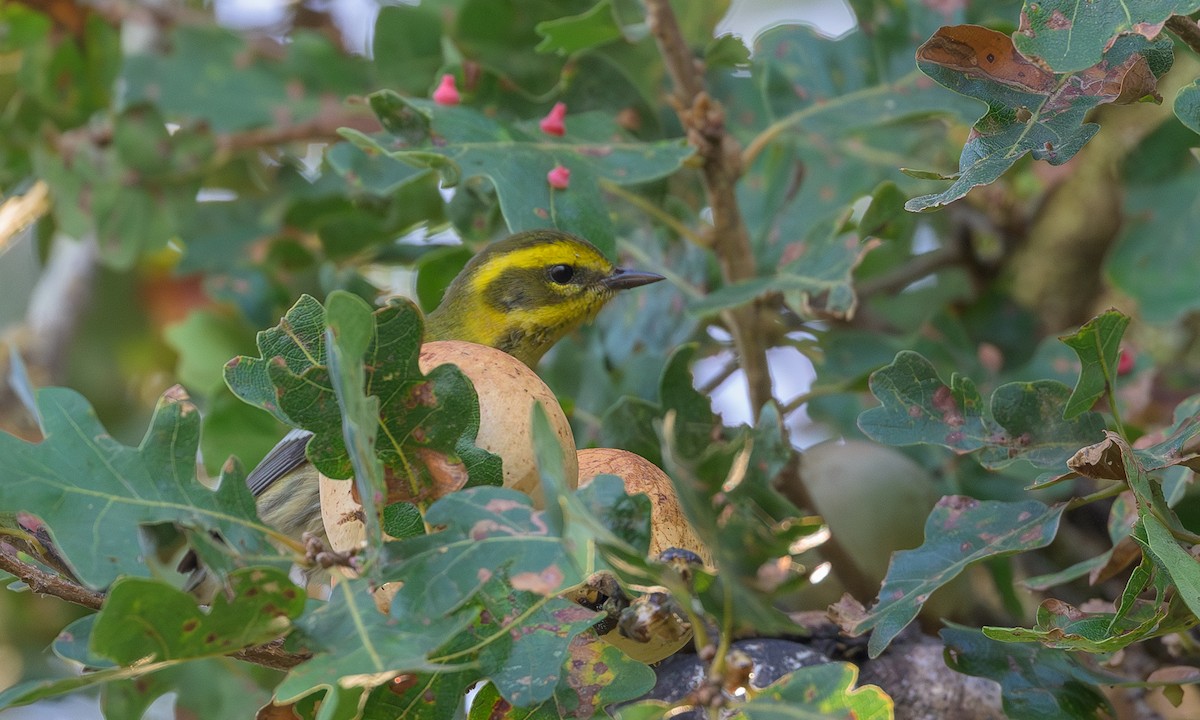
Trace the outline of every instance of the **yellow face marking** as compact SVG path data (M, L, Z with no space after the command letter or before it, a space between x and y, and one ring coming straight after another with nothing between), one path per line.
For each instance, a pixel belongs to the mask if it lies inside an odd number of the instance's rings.
M477 268L472 278L472 292L481 293L495 281L501 273L511 269L520 269L527 268L538 269L560 264L576 265L602 269L606 275L612 272L614 266L604 256L586 246L564 241L560 241L531 246L490 257L486 263Z

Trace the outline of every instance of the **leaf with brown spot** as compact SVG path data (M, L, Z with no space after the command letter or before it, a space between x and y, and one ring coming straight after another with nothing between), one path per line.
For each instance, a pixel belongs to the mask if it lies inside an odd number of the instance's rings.
M552 697L536 704L515 708L498 692L495 685L489 684L477 694L472 704L470 719L477 720L500 717L506 720L548 720L604 717L603 708L640 697L654 687L655 673L645 664L632 660L611 644L589 632L576 635L568 645L567 671L560 680Z
M1055 84L1054 74L1021 55L1006 35L975 25L961 25L941 28L917 52L918 60L942 66L972 76L995 81L1026 92L1047 93L1053 89Z
M846 631L858 635L873 630L868 647L870 657L877 657L898 633L915 618L931 593L956 577L970 565L984 559L1001 557L1046 546L1056 536L1059 520L1066 505L1047 506L1037 501L1012 502L982 501L962 496L948 496L941 499L926 520L924 543L917 548L894 553L876 603Z
M369 314L366 349L361 359L362 393L378 399L380 428L376 449L390 488L401 492L401 499L430 500L464 486L501 484L500 459L474 445L479 426L478 399L470 382L456 366L442 365L425 374L418 366L424 324L419 310L409 301L397 299ZM332 478L349 478L355 473L343 432L343 416L334 387L325 335L327 323L358 321L342 302L338 318L327 317L327 308L310 296L302 296L274 328L258 333L259 357L239 356L226 365L225 378L231 390L246 402L269 411L286 423L315 433L307 448L307 456L322 473Z
M870 375L870 388L882 405L860 413L858 425L869 438L891 445L927 444L944 446L960 453L979 452L979 463L994 470L1022 458L1042 468L1060 467L1077 449L1103 436L1103 417L1090 411L1066 421L1061 414L1071 390L1058 381L1010 382L996 388L986 407L971 380L955 373L948 384L942 380L931 362L915 351L898 352L892 363Z
M113 586L92 631L92 647L98 653L124 665L147 657L163 660L177 660L219 655L276 638L289 629L291 620L299 616L305 606L306 594L291 582L284 571L269 568L255 567L235 571L228 576L229 593L218 593L207 612L202 611L191 595L156 581L126 577Z
M1100 127L1083 121L1088 112L1101 104L1132 102L1147 96L1156 97L1156 81L1172 66L1172 42L1166 38L1154 42L1140 35L1119 36L1093 64L1058 74L1019 54L1008 36L982 27L966 25L940 28L917 52L917 65L924 73L952 91L987 102L988 112L976 122L960 155L959 172L951 185L941 192L911 199L905 207L912 211L930 211L963 197L971 188L994 181L1026 154L1058 166L1072 158ZM1106 3L1084 3L1088 6L1100 6Z
M1022 8L1018 31L1012 35L1017 49L1026 56L1038 58L1056 72L1072 72L1096 65L1121 35L1132 34L1150 41L1159 35L1166 20L1173 14L1186 15L1200 8L1199 0L1171 0L1148 2L1078 2L1070 0L1027 0Z
M80 394L60 387L38 390L36 397L45 439L37 445L0 432L0 457L4 458L5 479L0 484L0 508L12 513L31 513L43 523L38 532L49 531L55 546L84 585L102 589L121 576L143 576L149 573L138 531L144 525L167 522L205 536L216 530L226 539L225 549L255 555L261 564L276 560L282 568L291 563L266 543L269 530L257 517L252 497L236 462L227 466L215 491L196 480L196 462L201 416L185 394L170 390L158 403L142 441L136 448L118 443L97 418L95 410Z

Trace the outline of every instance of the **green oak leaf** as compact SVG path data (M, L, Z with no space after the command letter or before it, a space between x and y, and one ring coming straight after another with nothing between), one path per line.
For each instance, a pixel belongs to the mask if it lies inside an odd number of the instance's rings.
M394 159L377 151L349 142L339 142L326 151L326 159L332 169L343 177L352 188L383 198L389 197L402 187L430 175L430 170ZM380 11L401 9L397 7L387 7Z
M633 142L612 121L595 116L567 116L567 134L560 139L540 132L534 124L505 124L467 106L441 106L426 100L403 97L389 90L371 94L370 103L391 136L385 139L343 128L342 135L362 149L417 166L438 169L446 186L456 185L463 179L481 176L489 178L497 191L505 221L512 232L553 226L588 238L610 257L615 253L615 239L610 217L592 200L600 194L602 180L620 185L643 183L663 178L678 170L694 151L680 141ZM569 188L561 190L550 187L546 175L559 164L571 171Z
M1133 536L1159 569L1167 575L1177 588L1179 596L1191 611L1193 616L1200 616L1200 566L1192 555L1179 544L1165 525L1150 513L1142 514L1140 521L1142 530L1135 529Z
M1200 133L1200 79L1199 79L1179 89L1174 100L1173 108L1176 115L1183 124L1194 132Z
M127 667L111 667L61 680L48 679L23 681L0 692L0 708L7 708L28 705L41 700L58 696L79 689L90 688L99 684L139 678L147 674L171 667L173 663L166 661Z
M992 679L1000 684L1003 707L1006 716L1015 720L1040 720L1051 717L1066 720L1097 720L1104 711L1110 716L1114 712L1098 686L1119 683L1124 679L1089 667L1081 654L1032 644L1011 644L989 639L981 631L952 625L939 633L946 646L946 662L951 669L969 675Z
M931 362L917 352L901 351L892 363L870 375L870 389L882 405L862 412L857 424L869 438L891 445L931 444L944 446L959 453L979 452L979 462L990 469L1000 468L1022 458L1041 468L1061 467L1079 448L1095 443L1105 429L1102 417L1089 411L1067 421L1062 412L1071 391L1059 381L1012 382L1001 385L993 392L986 410L973 382L955 373L948 385L942 380Z
M360 708L367 698L363 691L383 684L402 674L453 671L454 667L430 661L429 657L470 625L472 618L464 613L456 617L432 616L421 608L404 605L402 599L393 599L390 616L379 611L371 594L372 587L364 579L339 581L334 587L329 601L303 616L295 625L314 654L311 659L293 668L275 690L275 700L281 703L292 702L322 690L326 691L326 702L345 709L343 702Z
M409 673L402 681L383 685L371 691L362 709L362 718L404 718L408 720L440 720L453 717L460 712L469 689L479 681L479 673L476 668L459 671Z
M101 684L137 678L144 685L155 681L145 676L174 670L191 661L219 658L240 649L276 639L287 632L305 608L305 592L290 581L284 570L258 567L236 570L228 577L227 592L217 593L210 608L202 609L192 595L161 582L145 578L125 577L112 584L100 613L76 620L56 643L56 653L101 670L60 681L38 681L20 685L0 694L0 707L15 706Z
M227 465L215 493L195 479L200 414L182 392L170 391L159 400L145 437L137 448L120 445L103 429L86 399L66 388L45 388L36 394L45 439L36 445L0 433L0 458L4 459L7 477L0 485L0 507L36 515L46 524L59 550L65 555L81 581L94 588L106 587L122 575L144 576L148 573L138 528L145 524L172 522L190 530L220 533L230 548L242 555L259 555L262 561L285 562L264 540L275 532L258 521L253 501L237 463Z
M1063 417L1063 411L1071 392L1067 386L1055 380L1039 380L1025 383L1016 382L1004 383L993 392L990 402L990 412L1000 431L979 454L979 461L987 468L1001 468L1019 458L1041 468L1060 468L1080 448L1100 438L1106 425L1099 413L1087 412L1069 420Z
M884 181L897 182L907 197L936 186L911 180L899 168L943 163L945 121L968 123L980 110L977 100L942 92L913 68L914 36L907 26L909 15L922 12L916 5L888 4L885 28L857 29L833 41L804 25L779 25L766 30L756 38L750 74L739 68L709 74L710 91L724 103L730 118L730 129L747 148L747 171L737 188L739 204L754 248L759 272L790 291L789 304L800 313L808 306L837 315L851 313L855 301L848 274L868 248L866 234L847 233L840 220L844 209ZM740 286L721 302L733 302L767 289L767 284ZM879 43L878 31L894 36L895 42Z
M1118 360L1120 352L1120 342L1131 318L1111 308L1083 325L1076 333L1058 338L1079 356L1082 368L1076 385L1063 411L1063 418L1071 419L1090 409L1098 399L1115 390Z
M482 676L487 678L507 702L517 708L541 704L550 700L569 672L573 673L575 659L569 651L572 641L601 619L602 615L565 598L512 589L503 573L498 573L476 596L467 609L476 619L459 643L446 647L447 656L454 657L459 646L479 649L476 654ZM471 608L479 605L478 612Z
M389 494L382 463L376 452L380 413L379 396L367 395L364 389L367 385L363 360L374 338L374 320L370 306L356 295L343 291L334 291L327 300L325 342L328 358L329 375L342 417L342 437L353 469L358 498L362 505L368 557L375 554L382 541L383 510Z
M1072 158L1100 127L1083 121L1087 113L1100 104L1133 101L1154 92L1154 79L1168 71L1172 62L1172 41L1164 38L1154 43L1139 35L1119 36L1097 64L1076 72L1055 74L1018 55L1007 35L981 27L964 25L942 28L918 50L918 67L935 81L956 92L986 101L989 111L976 123L960 157L958 176L947 190L911 199L906 206L911 211L930 211L962 197L973 187L992 183L1026 153L1057 166Z
M984 559L1001 557L1044 547L1054 539L1065 505L1048 506L1036 501L1013 502L981 501L962 496L946 496L941 499L930 514L925 524L925 541L917 548L894 553L876 603L865 613L846 613L841 622L844 629L856 635L873 630L868 647L869 656L876 658L917 615L931 593L956 577L970 565Z
M591 632L575 636L569 646L569 660L571 671L560 678L552 697L534 704L516 707L499 692L494 684L487 684L472 700L469 720L484 720L495 717L503 717L509 720L558 720L562 718L590 718L601 716L605 707L639 697L652 688L655 681L654 672L644 664L630 659L621 651Z
M1122 34L1137 34L1152 39L1160 33L1162 24L1173 14L1187 15L1200 8L1200 0L1128 0L1119 3L1091 2L1080 3L1073 0L1026 0L1021 10L1021 27L1013 36L1015 47L1025 56L1040 59L1056 72L1073 72L1093 66L1101 61L1106 49Z
M1032 629L985 626L982 632L989 638L1003 642L1039 642L1047 647L1101 654L1115 652L1134 643L1185 629L1176 624L1163 625L1169 609L1165 604L1143 602L1132 606L1121 616L1114 612L1084 612L1060 600L1048 599L1039 604L1035 625Z
M1200 271L1200 261L1194 251L1195 228L1200 221L1200 198L1195 191L1200 179L1200 164L1188 152L1196 143L1196 133L1179 123L1167 121L1132 151L1140 162L1126 164L1123 174L1126 190L1125 211L1128 216L1139 218L1139 222L1126 224L1105 262L1107 275L1116 287L1136 300L1140 320L1157 325L1171 324L1184 314L1200 308L1200 300L1191 281Z
M961 453L977 450L987 445L995 430L984 414L983 402L972 380L954 373L948 386L942 381L932 363L919 354L911 351L903 351L897 354L892 363L870 375L870 389L882 405L863 412L859 419L859 427L872 439L892 445L939 444Z
M269 641L281 636L305 608L305 592L289 580L284 570L256 567L236 570L228 576L228 592L217 593L208 611L203 611L191 595L157 581L139 578L124 578L113 585L92 629L91 650L126 666L149 657L156 661L220 656L241 648Z
M787 675L756 693L749 702L738 707L747 720L781 720L785 718L820 718L830 720L890 720L893 716L893 701L879 688L872 685L854 688L859 669L851 663L835 662L801 668Z
M397 299L370 314L369 341L362 361L365 378L364 394L379 398L380 436L389 439L376 450L386 470L401 480L389 488L406 492L418 500L432 492L435 481L428 466L433 463L441 474L450 473L472 485L501 483L499 458L473 445L479 425L478 401L470 382L455 365L440 365L424 375L417 365L423 325L420 311L407 300ZM326 338L326 309L317 301L306 294L288 312L277 327L258 333L259 357L239 356L226 365L225 380L234 393L250 404L265 409L284 422L314 432L307 455L322 473L333 478L349 478L354 470L343 436L343 422L331 376Z
M245 41L235 31L215 25L184 24L174 27L162 45L170 49L166 54L132 53L124 59L120 80L125 104L152 103L171 119L203 120L217 132L231 132L250 128L298 123L314 118L323 108L322 99L341 98L351 92L363 92L368 85L367 64L362 57L345 54L328 38L317 32L299 30L291 36L278 57L270 53L246 53Z
M1146 472L1150 472L1180 465L1195 469L1200 466L1200 454L1194 446L1193 440L1200 434L1200 395L1193 395L1176 406L1174 413L1174 422L1172 426L1162 431L1160 440L1153 445L1132 450L1139 466Z
M454 608L474 597L495 573L505 572L514 587L543 595L550 595L584 580L560 537L542 518L542 512L534 509L529 495L505 488L477 487L444 496L428 508L424 521L441 531L386 544L386 553L393 561L382 579L404 581L396 596L405 606Z
M128 270L142 255L162 249L169 240L188 232L198 205L196 199L206 167L214 152L214 141L207 129L187 126L168 134L164 119L153 105L135 105L113 118L114 143L103 145L80 142L54 153L35 147L32 151L34 170L48 183L56 200L54 206L55 220L74 237L96 236L102 262L115 269Z
M431 4L413 5L398 4L381 6L374 25L371 56L378 86L387 87L411 94L426 93L437 74L446 64L441 40L445 33L443 16L437 7Z
M603 45L623 38L622 29L615 16L610 0L602 0L584 13L543 21L534 28L543 39L534 49L539 52L567 55Z

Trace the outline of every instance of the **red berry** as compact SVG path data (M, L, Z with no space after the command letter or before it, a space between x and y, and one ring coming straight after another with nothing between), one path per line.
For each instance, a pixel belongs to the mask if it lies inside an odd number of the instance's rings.
M557 136L563 136L565 132L564 120L566 112L566 105L561 102L557 102L545 117L540 121L539 126L542 131L547 134Z
M1129 374L1133 370L1135 363L1135 359L1133 353L1125 349L1121 349L1119 356L1117 370L1118 376L1124 376Z
M550 186L555 189L564 190L568 188L570 177L570 170L561 165L556 165L547 175L547 180Z
M432 94L432 98L434 102L440 105L456 105L460 103L460 96L456 86L455 76L452 74L444 74L441 79L439 85Z

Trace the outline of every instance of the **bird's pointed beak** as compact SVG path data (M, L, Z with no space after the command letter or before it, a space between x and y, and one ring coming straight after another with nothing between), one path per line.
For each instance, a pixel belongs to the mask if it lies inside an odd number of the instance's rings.
M605 286L613 290L622 290L641 286L664 280L664 276L655 273L617 268L610 275L601 281Z

